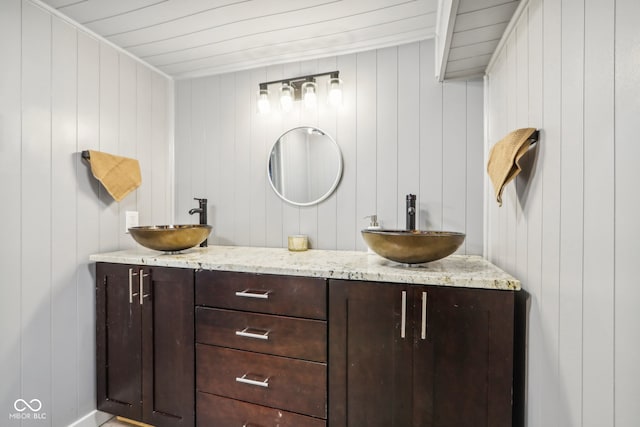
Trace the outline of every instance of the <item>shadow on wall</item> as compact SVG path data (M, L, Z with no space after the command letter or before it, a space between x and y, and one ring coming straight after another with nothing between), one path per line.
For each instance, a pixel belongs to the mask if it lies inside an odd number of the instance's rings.
M521 172L516 178L515 184L516 186L516 192L519 203L524 212L527 204L532 181L535 179L536 172L538 165L538 160L540 141L543 135L543 131L539 130L539 139L520 160Z
M93 174L89 161L83 158L81 152L77 152L72 155L74 163L77 160L85 170L86 176L86 182L90 182L91 196L99 201L102 207L107 207L117 202L109 195L109 192L102 188L102 184L98 180ZM86 187L78 186L79 191L86 191Z

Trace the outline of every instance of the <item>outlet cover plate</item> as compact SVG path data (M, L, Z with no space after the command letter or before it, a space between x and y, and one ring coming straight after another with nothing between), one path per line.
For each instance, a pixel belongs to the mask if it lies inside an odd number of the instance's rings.
M129 234L128 228L132 227L137 227L139 224L139 215L138 211L126 211L125 214L125 233Z

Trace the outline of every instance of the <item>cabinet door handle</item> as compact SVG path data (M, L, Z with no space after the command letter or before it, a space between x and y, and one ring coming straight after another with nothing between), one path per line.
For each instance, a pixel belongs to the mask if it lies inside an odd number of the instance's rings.
M139 273L135 273L133 268L129 268L129 303L132 304L133 302L133 297L138 295L137 293L133 294L133 276L139 275L137 274Z
M264 299L268 299L269 297L269 293L272 291L262 291L247 289L246 289L242 291L235 292L235 295L239 297L249 298Z
M427 292L422 292L422 307L421 328L421 339L425 341L427 334Z
M256 424L247 422L242 425L242 427L263 427L260 425Z
M240 383L257 386L266 388L270 387L268 383L269 379L268 377L261 381L248 378L247 377L248 374L245 374L241 377L236 377L235 380Z
M269 330L265 331L260 330L247 327L242 330L238 331L235 331L235 335L238 336L263 340L268 340L270 331ZM262 333L258 333L248 332L251 330L255 331L259 331Z
M142 305L144 304L143 298L147 297L151 294L144 294L144 278L149 276L149 274L144 274L143 270L140 270L139 279L139 304Z
M407 293L406 291L402 291L401 310L401 338L405 338L406 334L406 301Z

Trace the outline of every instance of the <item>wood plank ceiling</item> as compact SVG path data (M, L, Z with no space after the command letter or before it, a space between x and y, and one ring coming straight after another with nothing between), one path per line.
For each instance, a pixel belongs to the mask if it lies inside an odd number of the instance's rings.
M486 68L520 2L519 0L441 0L438 25L436 38L438 47L438 61L436 73L439 80L466 78L483 75Z
M45 4L176 79L217 74L275 64L350 53L413 42L433 37L435 33L438 0L139 0L40 0Z

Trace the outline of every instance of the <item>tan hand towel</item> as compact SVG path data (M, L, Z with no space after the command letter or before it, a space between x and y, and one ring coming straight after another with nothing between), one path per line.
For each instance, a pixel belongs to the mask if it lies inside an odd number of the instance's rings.
M487 171L492 182L496 195L496 199L500 207L502 204L502 194L504 187L520 173L521 169L519 162L521 158L527 151L531 144L530 136L537 130L534 128L524 128L513 131L493 146L490 152L487 167Z
M104 187L115 200L119 202L128 194L137 188L141 183L141 174L138 160L117 156L97 151L89 150L90 155L89 160L94 177L100 181Z

